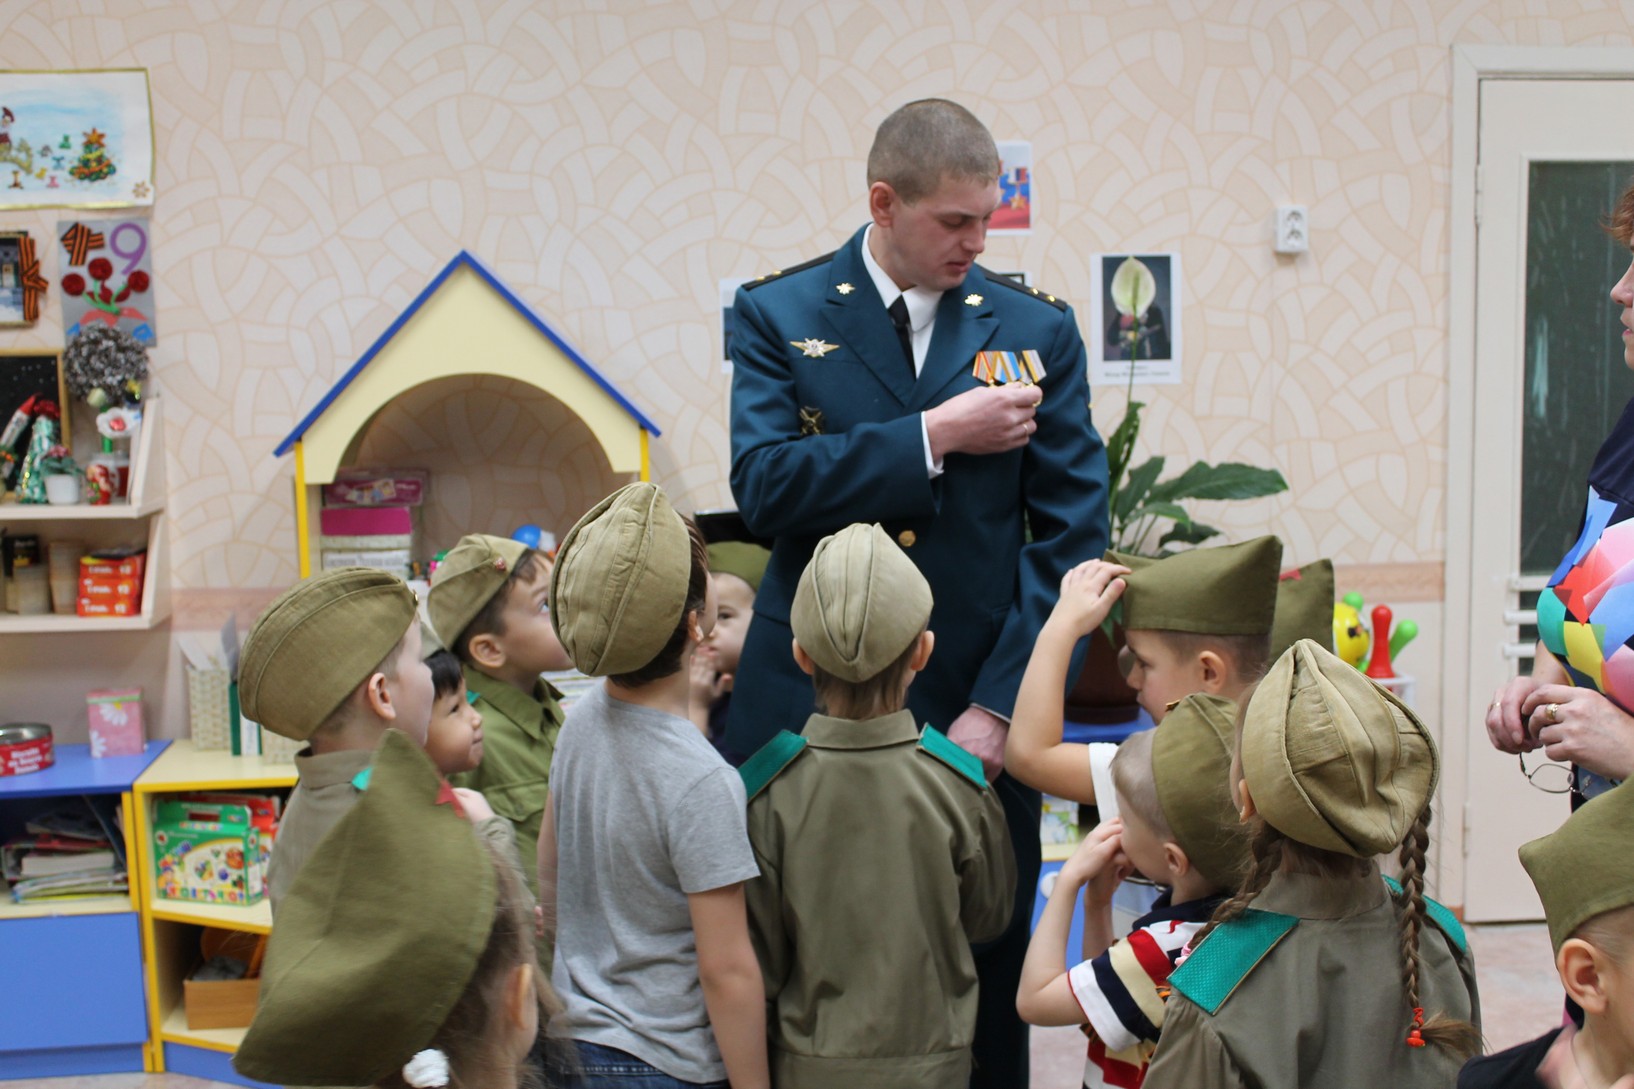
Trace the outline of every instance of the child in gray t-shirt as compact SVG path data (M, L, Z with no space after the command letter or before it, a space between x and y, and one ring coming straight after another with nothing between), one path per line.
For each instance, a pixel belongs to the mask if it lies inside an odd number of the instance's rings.
M559 638L581 671L607 680L571 707L556 746L539 852L541 900L557 927L553 981L566 1007L551 1027L552 1036L571 1038L574 1052L561 1076L571 1086L604 1086L645 1066L687 1085L768 1086L763 987L746 925L743 883L759 874L746 834L744 791L740 779L688 720L690 654L712 628L715 606L702 539L653 485L636 483L600 502L569 532L559 553L550 597Z

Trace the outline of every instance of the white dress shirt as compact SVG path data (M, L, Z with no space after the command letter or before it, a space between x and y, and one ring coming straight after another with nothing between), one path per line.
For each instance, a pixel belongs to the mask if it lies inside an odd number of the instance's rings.
M937 308L943 293L916 286L909 287L905 292L899 288L875 259L868 245L874 226L868 225L863 239L862 254L865 266L885 306L889 307L901 296L908 308L915 377L921 374L933 333ZM932 456L924 414L920 413L922 441L928 475L933 479L944 472L942 462Z

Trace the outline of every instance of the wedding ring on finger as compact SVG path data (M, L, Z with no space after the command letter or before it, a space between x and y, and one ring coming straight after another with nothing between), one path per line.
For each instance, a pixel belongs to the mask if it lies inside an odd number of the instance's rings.
M1551 703L1545 706L1545 712L1551 725L1556 724L1560 721L1559 712L1561 706L1557 703Z

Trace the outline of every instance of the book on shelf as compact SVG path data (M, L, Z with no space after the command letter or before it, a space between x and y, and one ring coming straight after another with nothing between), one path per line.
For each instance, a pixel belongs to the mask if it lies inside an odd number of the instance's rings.
M96 849L69 851L40 850L36 848L25 853L20 860L19 873L22 878L47 877L70 873L107 873L116 870L116 857L111 849Z
M122 871L83 874L73 873L11 881L11 897L20 904L47 900L76 899L94 896L105 896L129 891L128 875Z

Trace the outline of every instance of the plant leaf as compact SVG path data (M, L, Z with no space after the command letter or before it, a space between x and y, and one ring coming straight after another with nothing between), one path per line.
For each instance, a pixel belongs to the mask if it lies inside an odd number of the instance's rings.
M1219 534L1221 530L1201 523L1191 522L1187 524L1175 524L1159 541L1159 550L1165 549L1167 545L1174 543L1196 545Z
M1106 442L1106 449L1108 461L1108 477L1114 489L1119 486L1140 428L1140 415L1145 403L1136 401L1129 403L1123 418Z
M1135 317L1143 317L1155 298L1157 289L1156 281L1149 267L1135 257L1128 257L1115 271L1110 289L1110 295L1115 307L1120 314Z
M1139 507L1130 512L1126 521L1131 523L1148 516L1168 519L1187 525L1192 524L1189 513L1179 504L1171 502L1153 501Z
M1280 472L1239 463L1224 463L1214 466L1199 460L1175 478L1155 485L1151 491L1151 499L1167 501L1182 499L1237 500L1262 497L1286 491L1289 486Z
M1127 483L1121 488L1117 497L1114 517L1121 521L1127 519L1133 510L1147 499L1152 486L1161 472L1166 459L1161 456L1155 456L1130 471Z

